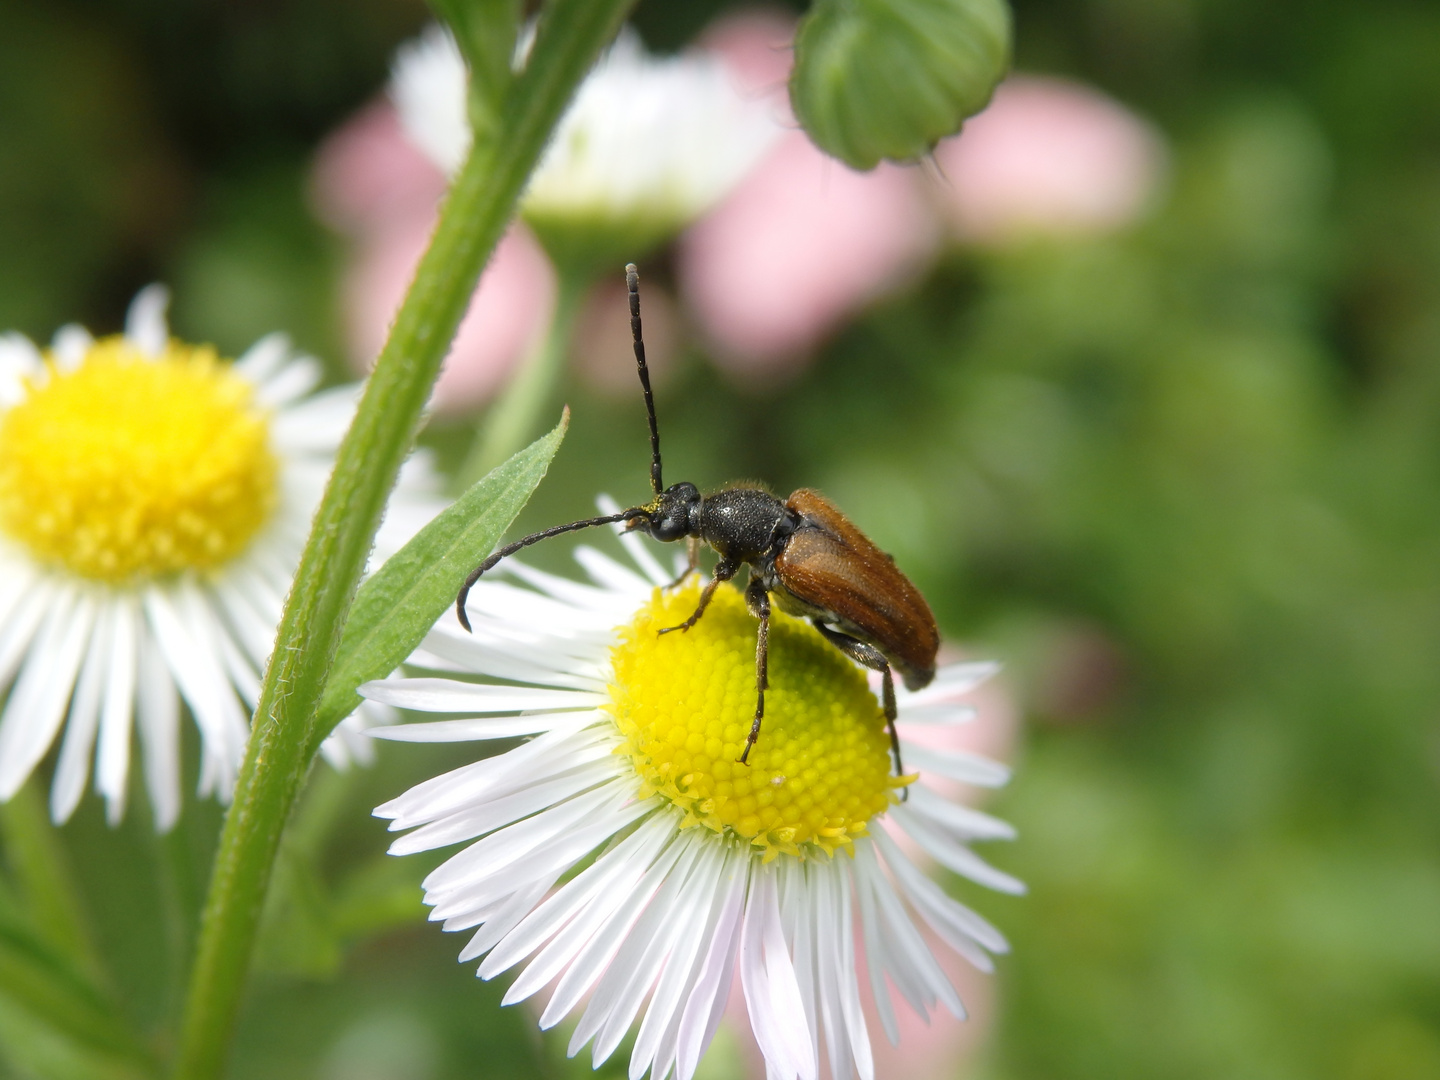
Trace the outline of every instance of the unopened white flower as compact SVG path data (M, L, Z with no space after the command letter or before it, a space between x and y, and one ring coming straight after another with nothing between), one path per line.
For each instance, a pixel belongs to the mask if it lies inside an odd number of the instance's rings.
M666 58L649 54L634 31L625 28L579 89L532 178L522 205L523 214L540 233L570 226L632 229L637 247L672 234L718 202L755 163L781 131L765 104L740 94L718 55L697 49ZM471 139L465 104L466 73L459 50L450 34L437 26L397 52L390 91L404 127L418 147L451 174L465 158Z
M152 285L133 302L124 334L95 340L80 327L66 327L45 352L17 333L0 340L0 800L14 795L64 730L51 795L52 817L63 822L76 808L92 770L112 824L124 814L133 735L138 733L145 779L158 828L168 829L180 812L180 703L187 705L200 734L200 794L228 798L244 752L251 709L309 523L358 397L354 386L313 393L321 372L315 360L294 356L282 336L265 337L232 365L210 348L172 340L165 319L166 292ZM425 464L415 463L398 489L379 547L396 547L438 507ZM327 739L322 751L336 765L366 751L358 713Z
M362 688L371 699L410 709L473 716L376 730L375 735L418 742L532 737L518 747L424 782L375 811L409 833L391 846L397 855L470 842L425 879L425 900L446 930L475 930L460 959L482 958L477 974L487 979L524 965L504 998L510 1004L554 984L539 1024L546 1029L578 1011L570 1054L590 1043L598 1066L640 1021L628 1075L690 1078L716 1030L738 969L751 1024L773 1078L817 1077L822 1045L834 1078L873 1077L873 1060L860 1000L870 992L891 1042L899 1035L887 980L923 1017L938 1006L963 1017L962 1002L918 930L916 916L941 940L984 971L1007 944L994 927L948 895L905 854L891 830L904 833L943 866L992 888L1017 893L1021 884L972 853L971 841L1012 837L1010 826L913 782L899 803L882 710L863 673L803 622L772 614L765 724L747 767L736 762L752 718L756 624L737 591L726 585L690 633L656 635L694 610L699 584L662 591L670 575L630 536L624 538L644 577L589 548L577 552L593 583L580 584L510 562L507 570L530 587L485 579L469 595L474 637L443 619L423 643L429 662L503 683L434 678L386 680ZM985 787L1005 783L1005 768L977 757L922 748L904 741L904 725L965 723L973 715L962 699L994 666L971 662L942 668L929 688L898 694L905 766ZM855 928L858 920L869 988L860 985Z

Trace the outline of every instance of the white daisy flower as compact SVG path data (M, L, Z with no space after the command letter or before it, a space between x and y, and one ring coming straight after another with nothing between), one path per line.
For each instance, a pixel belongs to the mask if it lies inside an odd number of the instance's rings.
M0 797L14 796L64 729L51 795L51 814L58 823L74 813L92 769L112 824L124 815L133 733L138 733L146 784L159 830L169 829L180 813L180 702L186 704L200 732L200 794L228 798L245 751L250 713L309 524L359 396L353 385L314 393L322 372L314 359L293 356L283 336L267 336L231 365L210 348L171 340L165 317L167 292L154 285L135 297L124 334L96 340L76 325L62 329L44 352L18 333L0 339ZM439 507L425 462L415 462L398 488L378 546L392 551ZM328 738L322 752L337 766L367 751L361 727L390 718L368 705Z
M648 54L635 31L625 28L582 85L530 181L522 206L523 215L541 234L578 225L614 230L618 225L654 242L674 233L718 202L754 165L781 131L765 104L740 94L718 55L698 49L666 58ZM444 171L452 174L465 158L471 139L465 104L466 72L458 47L445 29L436 26L397 52L390 92L410 139Z
M973 716L963 697L995 669L984 662L949 665L918 693L897 689L904 761L923 777L894 778L882 709L865 675L806 623L772 613L765 724L747 767L736 762L752 719L756 625L737 590L725 586L690 633L659 635L694 611L700 584L663 591L670 576L633 536L621 536L644 576L589 548L576 552L592 583L577 583L511 562L502 565L525 586L484 578L469 595L474 636L443 619L421 646L428 662L500 682L439 678L390 679L361 688L370 699L407 709L469 716L375 730L387 739L454 741L530 737L518 747L424 782L375 811L408 833L389 849L399 855L470 841L424 880L425 901L446 930L475 930L460 959L477 959L483 979L521 967L504 999L509 1004L553 988L539 1022L545 1029L578 1012L569 1053L590 1044L598 1067L640 1020L628 1075L690 1078L717 1028L737 969L751 1022L772 1078L817 1078L822 1056L836 1080L874 1075L861 998L868 991L892 1043L899 1035L887 980L922 1017L939 1006L963 1017L961 1000L920 935L916 915L940 940L986 972L1006 941L990 924L945 893L904 853L902 834L942 865L990 888L1019 893L1022 884L972 853L971 841L1013 837L1005 822L946 800L924 783L926 773L992 788L1007 782L1007 769L983 758L914 746L903 739L906 725L962 724ZM855 933L858 919L868 981L862 991Z

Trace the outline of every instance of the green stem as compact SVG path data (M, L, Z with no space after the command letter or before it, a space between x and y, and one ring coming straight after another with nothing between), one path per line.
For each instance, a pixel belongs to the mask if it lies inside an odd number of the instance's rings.
M495 138L478 142L453 183L434 234L340 450L287 599L231 807L227 814L209 888L175 1059L174 1075L182 1080L212 1080L223 1074L249 966L258 922L283 829L310 763L309 747L330 666L391 487L413 444L429 391L485 263L508 222L525 183L578 84L617 29L633 0L554 0L544 11L529 62L507 92Z
M488 412L459 476L459 486L463 491L527 444L550 412L551 399L564 371L577 318L592 278L587 274L561 271L554 313L544 338L524 362L523 366Z

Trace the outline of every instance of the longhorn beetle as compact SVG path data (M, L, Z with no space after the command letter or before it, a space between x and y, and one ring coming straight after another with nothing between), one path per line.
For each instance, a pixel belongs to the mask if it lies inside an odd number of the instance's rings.
M471 630L465 606L470 589L482 575L511 554L549 537L619 521L664 543L687 539L690 565L672 587L698 568L699 542L707 543L719 556L710 581L702 591L697 608L684 622L658 632L687 631L701 618L717 587L746 565L751 569L744 599L758 621L756 664L757 700L753 722L738 762L745 763L761 731L768 678L768 635L772 598L781 611L810 620L823 637L851 659L883 674L882 701L898 775L901 771L892 668L912 691L928 685L935 674L939 630L924 597L894 564L829 501L813 490L800 489L783 501L761 489L736 487L705 496L689 481L663 487L658 430L642 335L636 266L629 264L626 271L634 351L647 412L652 458L650 470L653 498L647 504L542 530L497 549L469 575L456 600L459 623Z

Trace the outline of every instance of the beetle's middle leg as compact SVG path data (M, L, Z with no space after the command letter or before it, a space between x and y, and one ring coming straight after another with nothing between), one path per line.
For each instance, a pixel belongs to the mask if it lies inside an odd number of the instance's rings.
M890 738L897 776L904 776L900 746L896 727L897 707L895 696L892 669L882 653L873 646L860 641L817 620L813 620L814 625L828 641L852 659L864 666L882 672L882 705ZM901 795L902 801L908 799L908 791L902 788Z
M768 593L759 577L751 576L745 595L747 606L759 621L757 634L756 671L757 704L751 730L748 735L745 746L738 761L748 765L748 755L758 739L764 714L765 692L768 688L768 635L771 607Z
M716 565L713 576L702 592L696 609L692 615L680 624L660 629L658 633L662 635L676 630L687 631L697 623L708 606L717 587L734 576L738 569L738 565L722 559Z

